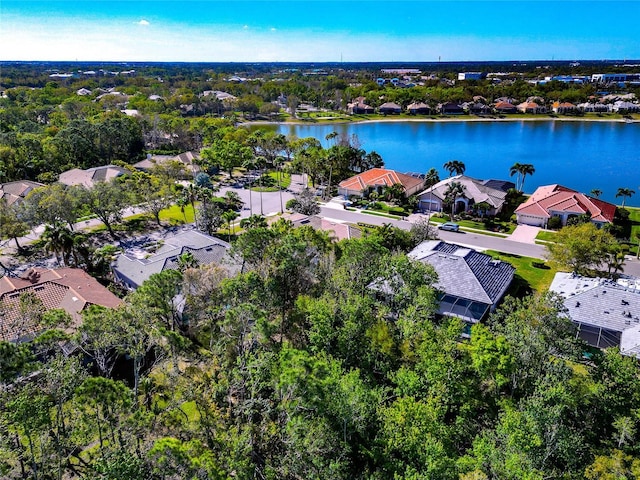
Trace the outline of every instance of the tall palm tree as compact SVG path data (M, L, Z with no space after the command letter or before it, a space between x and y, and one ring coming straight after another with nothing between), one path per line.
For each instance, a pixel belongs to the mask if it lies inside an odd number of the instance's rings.
M466 167L464 163L460 161L456 160L452 160L444 163L443 168L449 172L450 178L455 172L455 175L461 175L465 173Z
M632 197L635 193L635 191L628 188L626 188L620 187L622 188L618 188L618 190L616 194L616 198L621 197L623 198L621 208L623 208L624 210L625 205L625 201L627 197Z
M52 225L46 225L41 237L44 243L44 249L48 252L53 253L58 263L66 265L68 259L73 249L73 237L71 232L64 224L57 222Z
M531 164L523 164L516 162L510 168L510 177L517 174L516 183L516 189L519 191L523 191L525 178L528 175L532 175L535 171L535 167Z
M429 169L425 175L425 182L424 186L425 188L429 188L431 187L440 181L439 175L436 169L432 167L432 168Z
M452 218L455 214L455 199L461 196L464 195L465 189L461 183L457 182L451 182L447 188L444 194L446 200L451 202L451 208Z
M598 189L592 189L590 192L591 196L595 198L599 198L602 194L603 193L602 190Z
M232 210L226 210L222 215L223 218L228 228L228 239L230 243L231 234L231 232L233 225L233 221L239 216L238 213Z

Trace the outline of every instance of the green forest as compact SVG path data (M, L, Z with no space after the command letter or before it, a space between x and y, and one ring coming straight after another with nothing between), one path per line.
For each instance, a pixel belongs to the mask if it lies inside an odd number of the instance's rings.
M332 243L324 233L280 221L269 227L249 228L232 247L243 269L233 276L223 266L198 266L185 260L180 268L154 275L115 311L93 307L83 312L83 322L74 338L66 338L57 328L65 315L47 312L34 302L22 301L20 314L49 327L30 344L0 343L0 472L3 478L64 479L300 479L607 479L640 478L639 425L640 378L636 359L621 356L617 349L585 353L557 299L544 293L519 299L509 297L486 323L472 326L470 339L463 338L464 326L458 319L437 317L436 276L432 268L386 248L397 242L382 230L365 238ZM51 348L63 340L78 346L77 354L66 357ZM386 284L384 296L374 285Z

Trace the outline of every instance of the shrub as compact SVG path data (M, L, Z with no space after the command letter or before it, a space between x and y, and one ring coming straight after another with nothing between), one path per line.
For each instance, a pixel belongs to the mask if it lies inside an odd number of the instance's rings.
M555 230L560 229L562 226L562 221L560 217L555 216L550 218L547 224L547 228Z

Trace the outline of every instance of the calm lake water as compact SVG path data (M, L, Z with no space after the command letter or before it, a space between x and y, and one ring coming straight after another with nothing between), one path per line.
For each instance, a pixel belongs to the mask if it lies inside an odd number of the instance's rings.
M466 174L476 178L509 179L509 168L516 162L533 164L537 172L525 179L525 191L530 193L541 185L557 183L587 193L595 187L603 191L602 199L616 203L622 202L614 197L619 186L637 191L626 203L635 206L640 206L640 123L596 122L514 121L504 122L461 122L386 122L324 125L278 125L273 128L286 135L292 134L301 137L317 137L326 146L325 136L332 132L356 134L365 150L374 150L380 154L389 168L404 172L425 172L432 167L438 169L442 178L448 175L441 166L448 160L461 160L466 166Z

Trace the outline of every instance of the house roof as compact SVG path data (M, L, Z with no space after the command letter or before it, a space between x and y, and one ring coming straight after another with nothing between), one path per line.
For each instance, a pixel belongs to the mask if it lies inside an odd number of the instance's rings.
M69 186L76 185L81 185L90 188L97 182L108 181L126 173L127 171L121 167L113 165L107 165L84 170L77 168L69 170L60 174L59 178L59 182Z
M430 109L429 105L428 105L423 102L415 102L408 105L407 109L410 110Z
M499 110L502 109L515 109L516 107L511 103L504 101L498 101L493 107Z
M189 171L194 171L194 161L199 158L197 154L193 152L185 152L177 156L167 155L154 155L132 165L135 168L141 170L151 170L154 166L171 161L177 161L183 163Z
M631 354L640 357L640 339L637 334L640 327L640 279L632 278L623 278L615 282L607 279L597 278L587 278L559 271L555 276L549 290L559 294L564 298L564 304L567 310L567 314L574 322L617 332L622 332L621 344L621 353Z
M420 186L425 182L422 179L387 169L379 168L374 168L349 178L339 183L339 187L348 190L360 192L368 187L383 186L390 186L398 183L403 185L406 191L409 191Z
M504 181L492 180L483 181L463 175L458 175L440 181L431 187L420 193L419 196L431 194L440 200L444 200L447 189L450 183L457 182L463 186L465 192L463 196L469 199L473 199L475 203L485 202L498 210L504 204L508 188L513 188L513 183ZM503 188L496 188L497 184Z
M5 200L8 206L23 200L34 188L44 187L44 184L27 180L19 180L21 181L16 181L0 184L0 198L6 199Z
M19 277L0 277L0 308L4 309L4 314L0 319L0 340L13 341L31 337L40 330L39 326L21 318L19 311L20 297L26 293L31 293L41 301L46 309L63 309L71 316L75 324L80 323L80 312L89 305L99 305L110 308L116 308L122 301L95 279L82 270L73 268L49 269L30 268Z
M317 216L308 216L298 213L294 213L283 217L293 222L295 227L299 227L307 225L312 227L317 230L327 231L332 239L339 241L346 239L359 238L363 235L360 229L340 220L336 220Z
M387 102L380 105L379 109L388 109L401 110L402 107L396 103L392 102Z
M412 259L428 263L433 266L438 275L437 287L447 294L491 305L497 303L511 283L515 270L513 266L505 262L495 260L490 256L465 247L436 240L430 240L422 243L412 250L408 255Z
M614 205L595 198L589 197L572 189L556 184L539 187L525 202L516 208L515 213L520 214L545 218L550 218L552 212L574 214L579 215L587 213L591 216L592 221L612 223L614 218L616 207Z
M150 255L148 251L143 249L130 249L117 257L111 268L118 279L127 279L129 283L139 286L152 275L168 269L178 269L178 258L185 253L191 253L199 264L222 263L226 260L227 252L230 247L228 243L195 230L185 230L165 239L165 243L154 253Z

